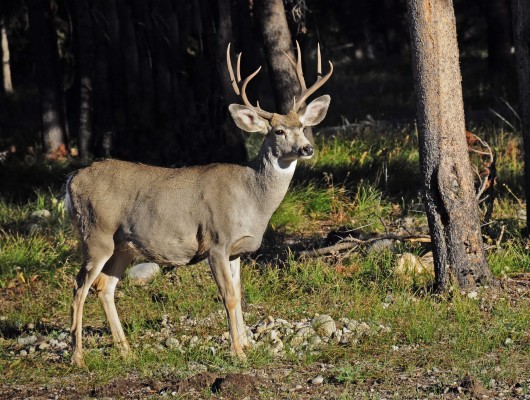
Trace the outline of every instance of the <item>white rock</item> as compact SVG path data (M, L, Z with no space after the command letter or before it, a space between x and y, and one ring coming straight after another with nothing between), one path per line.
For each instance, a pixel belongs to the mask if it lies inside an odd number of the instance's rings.
M50 211L44 209L42 210L38 210L31 213L30 217L33 219L47 219L51 217L51 215Z
M166 347L171 348L176 348L178 347L180 343L178 339L171 337L165 341L165 343Z
M308 341L311 346L319 346L321 343L322 345L322 339L320 336L316 335L311 337L310 337Z
M434 276L434 266L433 261L428 258L424 259L412 253L404 253L398 258L396 266L393 273L400 278L405 283L409 283L413 282L415 277L422 276Z
M305 340L316 334L315 330L313 328L309 327L305 326L307 327L303 327L297 331L295 335L291 340L291 346L296 347L300 346Z
M33 344L37 341L37 337L34 335L30 335L32 336L24 337L20 337L17 339L17 343L24 346Z
M314 385L319 385L323 383L324 379L322 375L319 375L315 377L311 380L311 383Z
M467 296L468 298L473 299L477 298L478 294L476 291L472 291L467 294Z
M19 355L23 357L27 356L27 354L28 354L26 350L21 350L19 353Z
M38 345L39 350L44 350L50 347L49 343L43 342Z
M147 283L151 281L159 274L161 270L158 264L154 263L140 263L130 268L127 272L127 277L136 283L141 284Z
M322 336L329 337L336 331L336 325L332 317L328 315L323 314L315 317L311 322L312 326L318 334Z

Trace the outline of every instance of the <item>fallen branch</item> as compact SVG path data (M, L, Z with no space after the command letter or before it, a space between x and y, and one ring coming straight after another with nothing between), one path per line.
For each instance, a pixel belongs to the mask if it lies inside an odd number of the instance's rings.
M387 235L383 236L362 240L350 236L333 245L321 248L302 251L298 253L298 257L314 257L326 255L335 255L341 251L352 249L364 245L370 244L378 241L385 240L405 241L412 242L418 242L431 243L431 238L427 235L412 235L408 236L392 235Z

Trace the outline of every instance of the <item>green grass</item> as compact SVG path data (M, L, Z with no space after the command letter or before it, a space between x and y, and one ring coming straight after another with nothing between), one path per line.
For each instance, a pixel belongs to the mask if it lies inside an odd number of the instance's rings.
M207 264L181 268L160 277L145 287L134 286L128 281L120 282L116 304L136 359L124 361L113 347L100 304L95 296L89 296L85 309L85 326L93 330L86 335L86 369L70 367L68 355L55 361L45 361L40 354L22 359L9 354L16 348L15 338L27 331L27 324L34 323L41 334L52 334L68 327L72 283L80 262L77 241L61 203L60 186L56 180L51 190L42 187L22 200L14 197L0 197L0 371L6 383L56 383L66 376L76 385L93 388L115 378L136 374L144 378L185 377L197 374L196 365L202 365L215 372L272 370L279 364L299 371L314 370L319 362L334 364L335 383L346 390L368 380L384 380L403 373L413 374L434 367L448 371L454 380L468 372L487 383L492 379L513 383L527 379L530 360L529 298L502 292L479 294L478 299L471 299L455 290L444 298L430 294L428 288L433 279L413 284L404 283L393 271L399 253L424 254L428 249L420 244L401 243L395 251L356 251L346 256L299 260L292 254L274 261L250 257L243 261L242 279L247 307L246 323L253 324L269 315L292 320L311 318L317 313L326 313L337 319L346 317L367 323L373 330L381 325L390 327L390 331L360 337L358 343L347 345L328 345L317 353L308 353L301 357L289 353L280 361L264 348L251 349L245 362L230 357L228 344L214 354L208 349L197 347L182 352L166 348L156 349L157 341L146 334L161 330L161 317L168 313L175 322L182 316L203 319L215 316L212 323L196 324L177 334L220 337L227 328L218 294ZM271 220L269 235L322 239L329 230L344 227L357 230L363 234L382 234L399 219L410 217L425 227L426 221L417 190L419 181L417 143L413 128L403 128L374 133L374 128L350 129L333 138L318 137L319 153L315 160L301 165L286 198ZM488 260L495 275L500 278L530 272L528 242L519 235L520 187L512 183L520 181L521 167L520 143L514 135L504 132L498 137L488 132L491 141L498 149L499 195L489 236ZM31 218L31 212L47 209L52 215L46 220ZM503 178L512 181L511 192L502 188ZM389 173L386 183L381 174L386 161ZM508 151L506 144L514 143L515 149ZM214 396L206 390L204 397Z

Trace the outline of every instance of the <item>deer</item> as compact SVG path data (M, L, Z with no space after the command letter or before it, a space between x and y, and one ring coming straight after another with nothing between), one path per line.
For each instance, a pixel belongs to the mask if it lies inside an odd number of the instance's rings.
M317 125L325 118L330 102L329 94L318 97L301 110L307 99L328 80L333 72L333 64L329 61L329 73L322 75L320 48L318 45L317 78L314 84L307 89L302 70L300 48L297 42L297 62L286 54L296 73L301 89L300 97L293 99L293 108L285 115L264 111L258 103L254 107L246 96L247 85L259 73L261 66L242 81L240 72L241 52L237 57L237 70L233 71L229 44L226 51L228 72L233 89L244 104L229 104L229 112L236 126L245 132L259 132L265 137L257 157L243 165L218 163L209 165L172 168L152 166L111 159L96 162L71 174L67 179L65 205L80 234L83 262L74 282L71 318L72 364L83 366L82 326L84 302L92 287L102 304L114 343L124 357L132 356L114 301L115 289L130 263L138 257L172 267L195 264L207 259L226 312L232 353L241 358L245 357L244 351L249 345L241 303L240 257L259 248L270 218L285 196L299 160L312 158L315 149L304 135L304 128Z

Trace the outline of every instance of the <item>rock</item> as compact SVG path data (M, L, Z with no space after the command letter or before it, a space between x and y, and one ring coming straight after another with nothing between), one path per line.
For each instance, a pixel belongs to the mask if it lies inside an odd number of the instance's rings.
M20 337L17 339L17 343L24 346L30 345L34 344L37 340L37 337L34 335L30 335L32 336L24 337Z
M351 320L346 324L346 328L351 331L354 331L358 328L356 327L360 324L355 320Z
M305 340L316 334L315 330L311 327L303 327L297 331L294 337L292 337L291 342L290 341L292 347L297 347L301 345Z
M171 337L167 339L166 339L165 343L166 347L173 349L177 348L178 347L180 343L178 339Z
M371 243L368 248L367 251L368 254L375 253L377 253L385 251L393 251L395 246L394 245L394 241L389 239L380 239L382 240L377 240Z
M476 291L472 291L467 294L467 296L468 298L473 299L477 298L478 294Z
M282 341L281 340L277 340L279 341L274 342L272 346L271 345L271 350L273 353L277 353L281 351L283 349L284 345Z
M19 353L20 356L23 357L27 356L28 354L26 350L21 350Z
M63 332L59 334L58 339L59 341L64 340L68 337L68 334L65 332Z
M318 375L311 380L311 384L315 385L319 385L323 383L324 379L322 375Z
M139 284L143 284L147 283L151 281L159 274L161 270L158 264L154 263L142 263L134 266L129 269L126 274L129 279L135 283Z
M49 343L43 342L39 344L38 347L39 350L44 350L50 347Z
M429 278L434 277L434 263L428 258L424 259L412 253L404 253L398 258L394 273L403 283L410 284L419 278Z
M36 220L40 219L43 220L48 219L52 216L51 215L50 211L43 209L44 210L39 210L35 211L30 214L31 219Z
M329 337L336 331L336 325L334 321L331 316L323 314L315 317L311 322L311 324L316 333L322 336Z
M311 336L308 341L311 346L315 347L319 346L323 342L321 337L317 335L313 336Z

